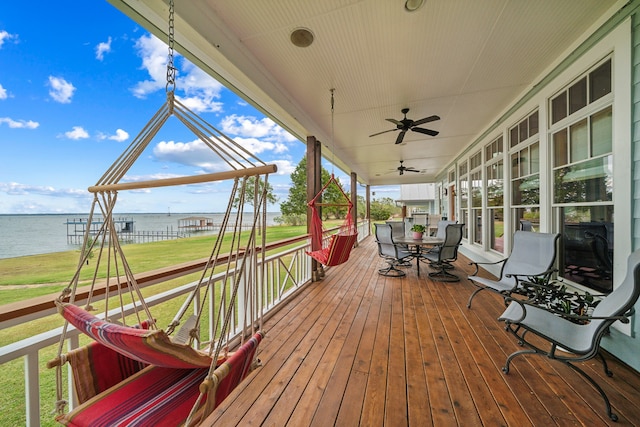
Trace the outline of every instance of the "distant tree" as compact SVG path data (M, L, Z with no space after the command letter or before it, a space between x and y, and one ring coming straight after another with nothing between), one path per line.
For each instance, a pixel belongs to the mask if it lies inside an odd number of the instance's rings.
M284 217L306 214L307 204L307 160L305 155L301 160L294 171L291 175L292 186L289 189L289 196L280 206L280 210ZM344 197L336 186L332 185L327 188L323 194L323 203L344 203ZM347 210L346 207L339 207L323 206L322 213L324 220L332 217L339 218L344 218ZM321 177L323 185L330 180L330 173L323 167L321 171Z
M358 216L360 219L364 219L366 214L366 201L364 197L365 196L359 195L357 197L357 208Z
M247 180L245 195L245 202L251 206L253 206L254 201L255 197L255 187L256 177L251 175ZM267 203L271 204L275 204L278 200L273 191L271 184L267 183L267 191L266 195ZM237 193L234 199L233 206L237 208L240 202L240 195ZM264 181L259 177L259 187L261 193L264 187Z
M394 200L390 198L383 198L381 199L376 199L371 202L370 212L372 219L377 221L389 219L398 209L395 204Z
M281 213L285 216L303 215L306 214L306 164L307 166L306 156L304 156L294 170L291 175L292 186L289 189L288 198L280 204Z

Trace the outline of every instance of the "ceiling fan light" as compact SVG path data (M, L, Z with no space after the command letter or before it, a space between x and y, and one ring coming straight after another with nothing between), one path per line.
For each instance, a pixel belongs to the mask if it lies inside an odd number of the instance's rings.
M424 2L424 0L405 0L405 4L404 7L405 11L410 12L414 12L418 10L419 8L423 6Z
M314 35L309 29L300 27L302 28L297 28L292 31L290 35L290 40L295 46L304 48L309 46L313 43L314 39Z

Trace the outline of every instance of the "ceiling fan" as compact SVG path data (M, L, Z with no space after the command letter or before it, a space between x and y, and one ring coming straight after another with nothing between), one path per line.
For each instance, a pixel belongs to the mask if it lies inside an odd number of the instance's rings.
M399 175L403 175L405 171L406 172L415 172L419 173L420 171L412 167L407 167L403 165L403 160L400 160L400 165L397 169L399 173Z
M386 120L396 125L396 129L392 129L380 132L370 135L372 137L384 133L398 130L402 131L398 135L395 144L400 144L403 140L405 133L409 130L432 136L436 136L440 132L429 129L418 127L417 126L441 119L436 114L416 121L409 119L405 116L409 112L409 108L405 108L400 111L404 114L403 120L398 120L387 118Z

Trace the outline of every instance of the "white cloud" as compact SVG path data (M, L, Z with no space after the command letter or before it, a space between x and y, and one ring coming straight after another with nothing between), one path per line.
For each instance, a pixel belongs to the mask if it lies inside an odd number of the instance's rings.
M122 142L127 140L129 138L129 134L125 131L121 129L117 129L115 134L110 136L107 136L107 139L113 140L118 142Z
M47 186L36 186L11 182L8 183L0 182L0 191L12 196L35 195L42 195L54 197L66 197L85 198L90 196L86 189L56 189L55 187Z
M142 59L142 69L147 70L151 79L140 82L132 89L135 96L139 98L144 98L148 94L164 88L166 84L166 64L168 49L166 45L159 39L152 35L146 35L139 38L134 46L138 50L138 54Z
M235 137L234 141L252 154L257 155L264 152L271 152L282 153L284 146L284 151L286 151L286 147L281 144L276 144L276 143L255 138L247 138Z
M0 124L5 123L11 128L21 128L34 129L38 127L39 123L34 121L16 120L6 117L0 117Z
M279 160L273 160L266 163L271 163L276 164L277 168L277 175L284 175L288 176L295 171L297 165L292 163L290 160L281 159ZM288 185L287 188L288 191Z
M80 126L74 126L71 131L64 132L64 136L67 138L75 140L84 139L88 138L89 136L88 132L83 128Z
M280 154L285 152L288 151L288 147L284 144L280 143L276 143L274 147L274 151L276 154Z
M180 77L180 72L176 71L176 80L175 84L176 98L188 108L195 112L217 112L222 110L222 103L217 101L224 87L214 79L174 52L174 66L178 68L178 61L182 65L181 71L184 75ZM131 89L135 97L144 98L149 94L166 88L166 70L168 55L168 47L164 42L152 35L145 35L138 39L135 46L142 61L142 68L148 72L150 79L139 82Z
M187 98L176 96L179 101L189 109L197 113L208 112L217 112L222 111L223 103L213 101L213 97L208 96L203 91L199 96L185 97Z
M166 179L175 178L183 176L183 175L164 173L154 173L156 174L140 175L125 175L122 180L122 182L131 182L152 181Z
M240 116L235 114L226 117L221 121L222 131L226 133L243 137L266 138L272 141L276 141L293 142L297 140L294 137L269 118L258 119L250 116ZM286 148L280 148L280 150L286 150Z
M64 79L59 77L49 76L49 84L50 88L49 95L56 101L62 103L70 103L74 92L76 88L72 84L68 82Z
M111 50L111 45L112 39L113 38L109 37L107 42L103 42L99 43L96 47L96 59L100 60L101 62L104 58L104 53L109 53Z
M2 30L1 32L0 30L0 48L2 48L2 47L5 42L5 41L14 40L17 42L18 37L17 35L8 33L6 30Z
M153 153L158 160L199 167L209 172L222 170L225 169L225 164L199 139L189 142L160 141L153 149Z
M0 83L0 100L2 100L7 99L8 95L6 89Z

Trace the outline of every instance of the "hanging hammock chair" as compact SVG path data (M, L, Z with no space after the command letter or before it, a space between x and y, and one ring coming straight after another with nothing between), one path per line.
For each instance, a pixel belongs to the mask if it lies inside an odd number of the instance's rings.
M306 253L324 266L335 266L346 262L349 258L352 249L357 241L357 231L352 216L352 212L353 204L340 185L333 174L324 186L312 200L308 204L312 211L311 222L311 250ZM345 220L336 233L332 234L330 230L325 230L323 224L320 214L320 207L333 207L342 208L346 207L347 211ZM332 185L338 188L344 202L321 203L322 194Z
M59 312L65 320L56 358L47 365L56 369L57 389L57 421L65 425L81 426L148 425L195 425L202 421L257 364L255 357L258 345L263 338L261 288L264 277L265 238L268 177L277 170L275 165L267 165L188 109L174 97L173 31L170 27L167 100L125 151L89 190L94 196L87 223L91 225L96 217L102 218L99 230L86 227L83 247L75 274L56 301ZM232 179L232 187L218 234L212 237L212 249L196 283L173 319L164 330L159 328L121 246L113 214L119 192L218 182ZM170 117L178 118L226 167L222 172L138 182L123 182L123 178ZM69 364L75 387L69 399L73 408L68 414L64 411L68 402L63 393L63 366ZM89 337L94 341L64 354L66 340L76 340L72 327ZM170 26L173 22L173 2L170 0ZM247 223L251 224L250 230L242 232ZM80 281L90 277L90 285ZM240 292L244 297L241 302L237 297ZM228 353L229 346L238 350Z

